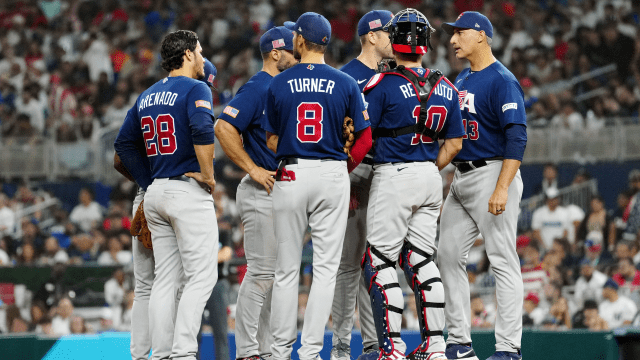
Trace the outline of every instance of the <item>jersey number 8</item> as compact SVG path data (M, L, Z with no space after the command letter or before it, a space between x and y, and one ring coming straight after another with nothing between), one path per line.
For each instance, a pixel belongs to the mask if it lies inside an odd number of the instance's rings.
M427 110L427 114L426 127L431 129L436 116L437 118L437 126L435 131L440 132L444 125L447 115L448 111L446 107L439 105L431 105ZM434 140L427 136L419 134L415 134L411 141L411 145L417 145L421 142L424 144L434 143ZM413 112L413 116L417 123L419 120L421 107L419 105L414 108Z
M169 155L175 153L177 146L174 123L174 118L169 114L160 114L154 121L152 117L148 116L141 118L141 125L143 133L143 137L145 142L147 156L156 156L158 152L162 155Z
M302 102L297 108L297 137L300 142L305 143L318 143L323 135L323 106L316 102L312 103Z

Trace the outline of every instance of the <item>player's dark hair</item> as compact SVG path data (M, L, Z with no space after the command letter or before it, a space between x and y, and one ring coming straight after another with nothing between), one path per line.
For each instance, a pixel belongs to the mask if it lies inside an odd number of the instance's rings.
M304 41L304 45L307 50L319 53L323 53L324 54L327 48L327 45L323 45L317 44L311 41L310 41L303 37Z
M161 65L164 70L168 72L181 68L183 64L183 55L185 54L186 50L195 51L198 41L198 37L195 32L187 30L180 30L167 34L163 39L161 47L161 56L163 60Z
M410 62L419 62L422 55L420 54L410 54L404 53L394 52L395 56L399 60Z

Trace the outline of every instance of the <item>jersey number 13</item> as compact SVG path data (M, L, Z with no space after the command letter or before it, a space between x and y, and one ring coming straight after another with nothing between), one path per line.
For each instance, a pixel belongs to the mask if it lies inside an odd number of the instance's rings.
M169 114L162 114L157 116L155 120L152 117L148 116L141 118L141 124L146 150L147 156L155 156L159 153L162 155L169 155L174 153L177 149L177 145L175 133L174 118Z

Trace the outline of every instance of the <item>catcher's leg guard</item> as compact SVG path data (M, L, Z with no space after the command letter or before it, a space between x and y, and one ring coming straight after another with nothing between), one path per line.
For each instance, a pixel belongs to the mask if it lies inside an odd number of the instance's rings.
M433 256L405 241L400 258L400 264L404 271L408 283L412 288L414 292L422 340L424 342L407 358L423 360L431 359L445 349L443 334L444 324L444 292L439 271L433 260Z
M405 345L400 338L400 333L404 300L395 269L395 263L383 255L373 247L367 246L361 265L363 269L365 283L369 292L380 352L380 358L404 358Z

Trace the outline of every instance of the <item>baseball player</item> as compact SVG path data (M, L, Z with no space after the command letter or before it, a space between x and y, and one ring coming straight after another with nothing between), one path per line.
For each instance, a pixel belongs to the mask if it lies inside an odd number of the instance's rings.
M144 199L144 213L152 235L155 264L155 275L149 303L149 321L154 359L180 358L195 359L197 348L196 336L199 330L203 309L217 278L217 257L218 233L213 199L210 193L215 185L213 176L214 136L211 92L204 83L195 79L204 77L202 50L196 34L190 31L180 30L166 35L161 45L162 67L169 72L169 76L158 82L141 94L125 120L120 132L123 142L130 146L143 141L150 164L152 183L147 189ZM183 277L185 282L183 295L176 307L175 299ZM172 343L171 351L165 351L160 344ZM166 314L175 314L175 327L172 317Z
M365 248L366 238L366 211L368 203L370 186L373 175L372 169L373 161L371 156L367 155L359 166L350 173L351 195L355 207L348 212L347 228L337 278L331 315L333 322L333 347L331 353L331 360L349 360L351 335L355 319L356 298L357 299L363 344L363 353L358 360L375 360L378 356L378 345L368 292L360 276L361 271L360 264ZM362 49L361 54L340 69L355 79L361 91L370 78L375 75L379 63L384 59L393 59L393 54L388 33L382 29L393 17L393 13L385 10L373 10L363 16L358 23L358 32Z
M236 312L236 359L250 358L254 360L271 355L271 346L273 342L269 326L271 289L273 284L276 256L276 241L273 224L271 191L273 187L276 167L275 154L267 148L265 131L260 127L263 121L268 87L273 77L297 63L293 55L293 32L280 25L269 30L260 38L260 49L263 60L263 68L241 87L220 116L215 126L216 134L225 153L241 168L248 173L238 187L236 198L237 204L244 227L244 245L247 262L247 272L239 289Z
M149 300L154 277L154 271L155 263L152 249L134 237L132 244L134 263L134 271L135 285L134 290L135 296L132 311L131 348L132 360L148 359L151 348L151 342L149 324ZM118 134L114 146L116 153L114 157L114 168L124 176L139 185L138 192L133 202L134 218L138 207L143 200L146 189L152 182L150 165L143 142L136 143L138 150L137 152L123 144L123 138ZM213 86L213 80L217 73L216 68L209 60L205 59L203 79L209 86ZM167 351L171 350L171 341L166 344L160 344L155 346L169 347ZM177 301L181 296L181 288L177 296ZM132 108L126 117L131 118ZM160 347L157 351L163 351Z
M293 43L294 56L301 62L274 78L269 86L266 107L267 120L264 124L268 147L273 150L279 163L272 195L275 233L278 242L272 300L271 329L274 337L273 356L276 360L289 359L296 336L298 286L304 231L310 226L313 246L313 278L302 331L301 347L298 352L300 360L315 359L322 348L325 325L329 318L346 226L349 197L349 184L348 171L358 165L371 146L370 128L360 91L354 79L324 63L324 53L331 36L331 28L327 19L318 13L306 12L294 23L284 24L295 32ZM342 135L345 115L353 119L356 140L351 153L354 159L347 164Z
M444 359L445 343L443 336L444 322L444 294L439 271L433 259L438 218L442 201L442 181L439 171L447 165L460 150L464 133L456 89L439 71L422 68L422 56L427 53L433 29L424 15L414 8L398 12L384 28L388 31L398 67L394 70L376 74L365 87L364 92L375 140L373 175L367 213L367 240L369 244L362 260L365 281L369 291L378 340L381 359L405 359L406 346L400 336L404 300L395 269L396 261L401 265L408 283L414 291L422 342L407 358L425 360ZM441 147L436 140L440 138L445 139Z
M489 360L521 359L520 351L522 327L523 287L519 259L516 253L516 235L519 206L523 187L519 169L526 145L526 120L522 89L513 74L492 55L491 44L494 29L486 16L476 12L464 12L452 23L443 24L443 30L452 35L451 42L458 59L467 59L471 66L459 74L455 83L459 91L460 106L467 133L462 150L452 162L456 167L454 179L441 216L441 231L438 252L438 260L442 275L447 306L445 310L448 333L446 356L451 359L477 359L471 345L470 328L470 299L468 278L465 271L467 255L480 233L484 237L487 254L495 275L498 313L495 326L496 352Z

